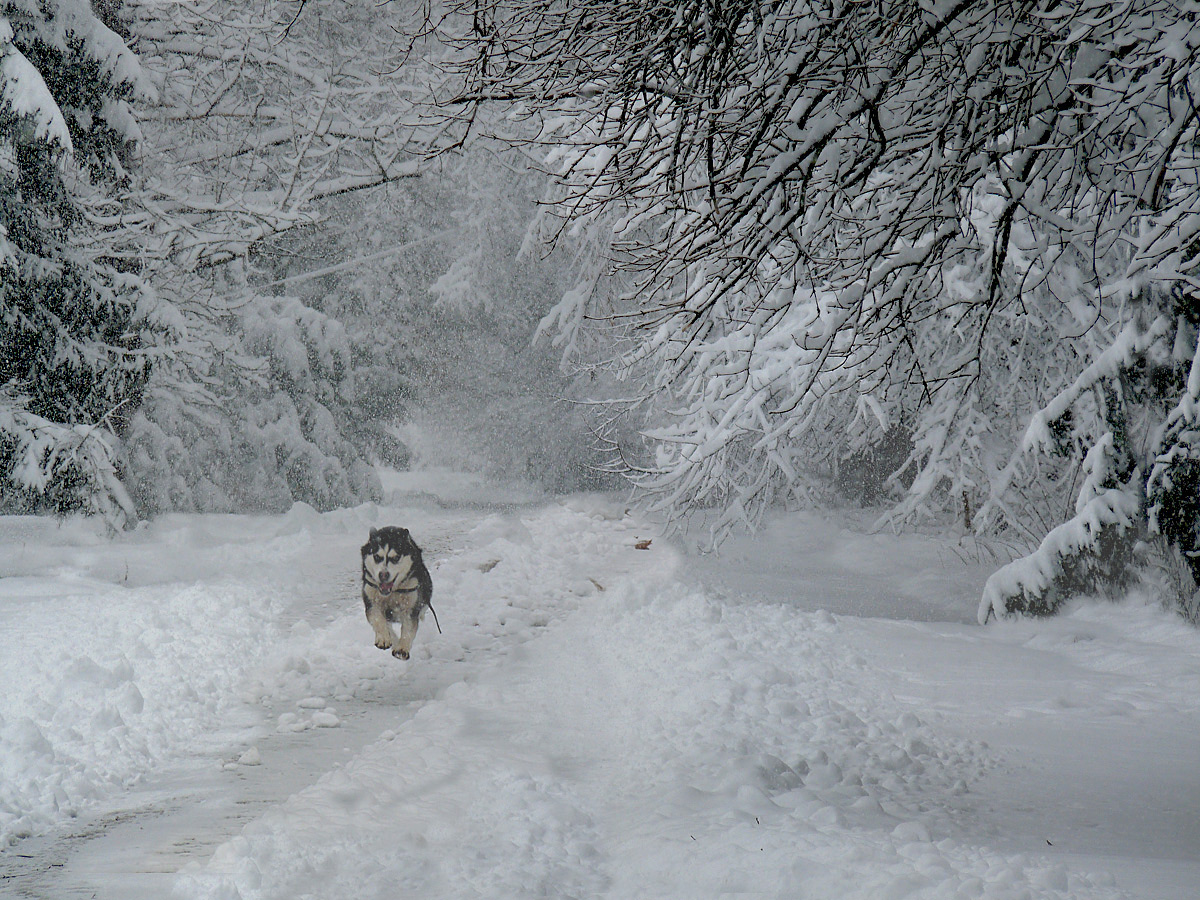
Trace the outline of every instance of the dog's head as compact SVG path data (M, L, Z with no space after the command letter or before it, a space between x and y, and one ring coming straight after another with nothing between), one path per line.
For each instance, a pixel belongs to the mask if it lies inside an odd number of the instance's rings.
M405 580L420 557L420 550L413 540L408 529L391 526L378 529L371 529L367 543L362 548L363 580L378 588L381 593L390 593L396 584Z

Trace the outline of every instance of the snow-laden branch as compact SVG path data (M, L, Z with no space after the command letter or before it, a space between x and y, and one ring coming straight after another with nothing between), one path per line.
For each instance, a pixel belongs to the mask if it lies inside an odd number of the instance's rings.
M134 233L143 257L162 257L186 268L207 268L241 258L266 240L320 220L322 201L420 176L425 145L421 127L396 115L410 106L411 89L383 75L395 34L370 4L315 3L297 19L293 3L275 2L263 5L208 1L188 4L135 3L132 29L137 33L145 71L157 87L158 101L145 115L147 136L143 156L170 162L144 170L131 198L135 210L105 224Z
M633 476L669 512L711 507L720 523L754 522L771 503L806 492L808 475L867 452L893 430L908 442L908 454L890 462L895 522L952 506L970 529L1011 529L1025 542L1049 531L1054 537L1008 586L1036 584L1033 574L1097 543L1096 530L1136 525L1151 434L1184 439L1180 413L1166 423L1180 361L1170 341L1194 347L1195 297L1200 287L1200 112L1200 3L1195 0L1045 0L864 3L587 0L562 6L531 0L451 2L440 31L454 50L442 115L449 144L479 130L487 103L541 124L536 141L559 185L550 202L566 233L603 232L611 250L542 324L561 328L561 346L577 355L588 330L608 331L628 376L645 380L645 411L655 462ZM1107 433L1113 455L1101 492L1084 472ZM618 302L595 286L616 271L629 287ZM856 415L868 396L880 414ZM1171 459L1191 458L1177 443Z

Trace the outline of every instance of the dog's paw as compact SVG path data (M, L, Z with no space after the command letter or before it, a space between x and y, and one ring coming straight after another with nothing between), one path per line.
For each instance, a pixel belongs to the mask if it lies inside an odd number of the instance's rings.
M375 646L379 649L386 650L391 648L392 643L389 639L376 637Z
M392 649L392 654L396 659L407 660L411 657L409 651L397 646Z

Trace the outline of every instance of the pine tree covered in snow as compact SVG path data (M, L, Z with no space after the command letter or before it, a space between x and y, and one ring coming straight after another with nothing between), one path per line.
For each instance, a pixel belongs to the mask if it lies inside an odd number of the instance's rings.
M128 468L139 476L131 481L131 493L139 511L149 514L180 510L227 512L250 509L284 511L297 501L325 510L379 495L379 484L373 470L346 437L347 423L337 415L350 404L355 384L350 346L343 325L290 297L264 297L243 288L237 312L231 312L233 330L218 348L216 335L204 368L194 381L151 384L147 402L132 419L123 449Z
M814 462L834 465L896 433L911 435L912 451L893 474L894 521L966 506L974 530L1004 529L1041 549L998 574L985 599L986 611L1050 610L1067 582L1082 590L1126 576L1136 540L1159 529L1180 547L1191 547L1192 416L1183 385L1197 336L1188 312L1200 287L1197 98L1200 94L1200 5L1193 0L1006 0L738 3L595 0L567 6L533 0L456 3L439 27L458 52L458 89L443 98L453 141L481 125L481 109L494 104L538 122L560 185L556 208L573 231L589 227L609 234L611 253L553 314L571 347L588 328L608 329L625 371L646 374L638 397L657 450L654 463L634 478L666 510L713 508L717 536L740 520L754 525L768 505L804 494ZM595 288L615 269L633 285L617 297Z
M128 103L148 90L135 58L123 41L97 18L86 0L0 3L0 507L12 510L52 509L60 514L75 510L103 514L118 524L134 511L115 471L115 441L141 398L150 370L156 331L153 294L134 270L116 265L96 248L94 226L84 218L79 193L112 190L124 175L123 165L139 136Z

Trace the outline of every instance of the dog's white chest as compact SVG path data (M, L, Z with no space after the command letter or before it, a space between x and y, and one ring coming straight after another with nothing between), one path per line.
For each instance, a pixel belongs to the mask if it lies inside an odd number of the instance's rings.
M395 584L392 591L385 593L381 592L377 587L368 583L363 585L366 598L392 611L408 611L414 608L418 602L418 583L416 577L411 577Z

